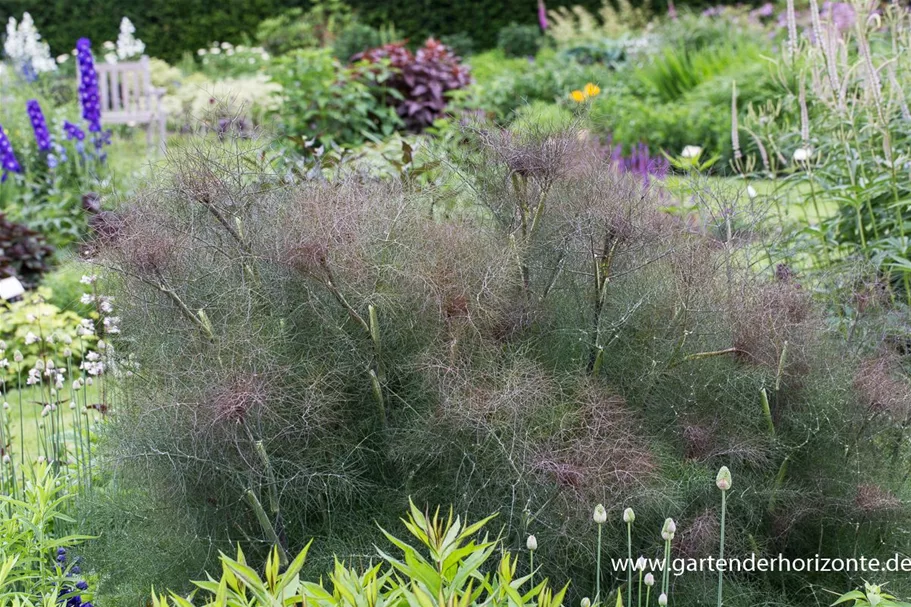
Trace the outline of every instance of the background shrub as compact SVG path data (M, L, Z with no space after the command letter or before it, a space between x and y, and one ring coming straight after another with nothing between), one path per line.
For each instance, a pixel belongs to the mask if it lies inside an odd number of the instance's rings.
M365 24L359 23L352 23L340 32L333 44L333 52L336 58L343 62L347 62L355 55L366 50L379 46L382 42L382 38L380 33L377 29Z
M508 57L534 57L537 53L544 39L538 26L530 25L521 25L512 23L500 30L497 40L497 47Z

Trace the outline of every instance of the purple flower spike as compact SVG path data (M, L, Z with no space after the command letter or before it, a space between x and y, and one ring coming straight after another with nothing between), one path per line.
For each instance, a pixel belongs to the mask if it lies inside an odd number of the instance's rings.
M5 181L9 172L20 173L22 169L16 158L11 144L1 125L0 127L0 171L2 171L2 177L0 177L0 182Z
M538 16L539 26L542 31L546 31L548 29L549 25L547 17L547 11L545 5L544 0L538 0Z
M85 137L84 131L74 124L68 121L64 121L63 126L64 133L67 140L84 141Z
M37 100L32 99L27 102L26 106L38 147L38 151L45 152L51 149L52 142L48 131L47 124L39 103Z
M648 148L645 144L641 143L631 150L630 156L624 157L621 145L612 146L609 142L606 152L611 162L620 172L635 175L641 178L647 188L651 183L652 179L662 179L666 176L669 169L669 162L662 156L652 157Z
M88 124L89 132L101 132L101 114L98 89L98 79L91 50L91 41L87 38L80 38L76 46L79 71L79 95L82 108L82 115Z

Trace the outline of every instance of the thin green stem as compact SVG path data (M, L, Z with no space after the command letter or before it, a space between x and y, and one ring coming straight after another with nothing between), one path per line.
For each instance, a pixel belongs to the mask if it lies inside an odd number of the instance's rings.
M600 599L601 573L601 560L602 538L602 524L598 523L598 536L596 560L596 582L595 603L597 604Z
M627 607L631 607L632 577L633 562L632 559L631 534L631 528L632 524L630 521L627 525L628 555L627 597Z
M722 490L722 500L720 526L720 538L719 561L723 561L724 557L725 531L726 499L726 490ZM717 596L717 607L722 607L723 566L719 566Z

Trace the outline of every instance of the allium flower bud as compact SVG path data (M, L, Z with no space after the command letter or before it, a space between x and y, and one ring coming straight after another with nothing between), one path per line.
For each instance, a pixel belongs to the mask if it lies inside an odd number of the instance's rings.
M528 550L533 551L537 550L538 546L537 541L534 534L528 536L526 545Z
M676 525L672 518L667 518L664 523L661 534L663 539L668 540L672 540L676 531Z
M10 409L10 405L9 403L4 401L2 406L4 410L8 410Z
M644 575L644 583L648 586L650 587L654 585L655 581L654 575L650 572Z
M635 566L637 571L644 571L645 568L647 563L645 557L640 555L637 560Z
M668 603L668 598L666 594L667 593L661 593L659 596L658 601L658 605L662 607L666 607Z
M1 340L0 341L0 351L4 351L7 349L7 345L5 341Z
M723 491L726 491L730 489L732 484L732 480L730 471L727 466L722 466L718 472L716 479L716 484L719 489Z
M9 454L4 454L3 459L3 463L7 464L11 463L11 458Z
M629 524L635 521L635 516L634 512L632 508L626 508L623 513L623 521Z
M22 354L19 350L15 350L13 358L15 362L22 362L23 358Z
M602 524L606 522L607 518L607 514L605 509L602 504L598 504L594 510L593 518L594 522L598 524Z
M591 607L591 601L589 597L585 597L581 600L580 605L580 607Z

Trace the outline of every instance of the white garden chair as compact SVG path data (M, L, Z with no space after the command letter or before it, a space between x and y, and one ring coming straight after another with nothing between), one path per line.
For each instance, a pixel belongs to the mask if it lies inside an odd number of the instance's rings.
M166 114L161 101L165 91L152 86L149 60L148 56L142 56L138 61L112 63L98 62L95 66L98 78L99 97L102 124L147 125L147 143L151 147L156 129L160 147L164 151L166 135Z

